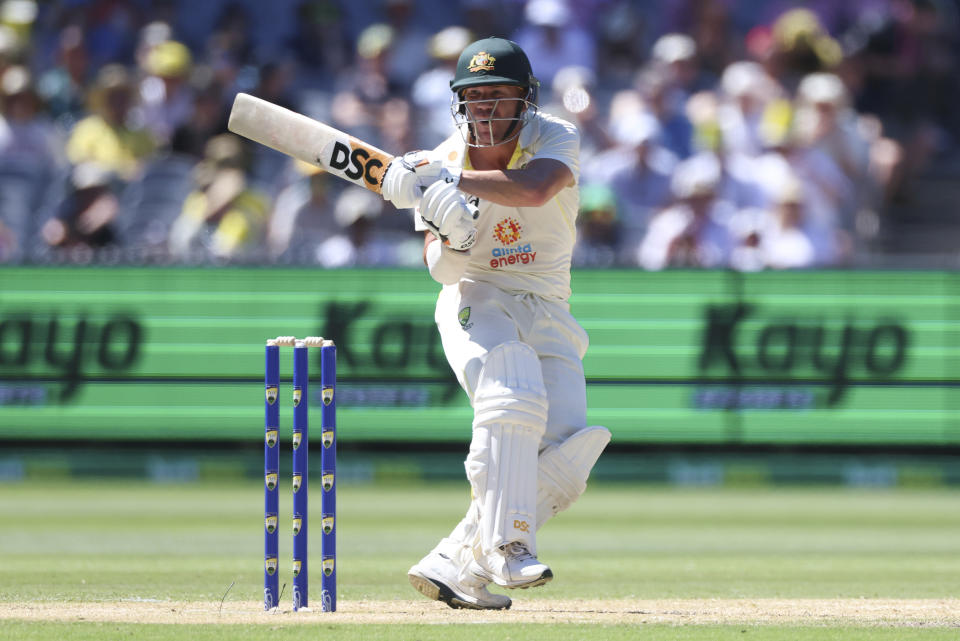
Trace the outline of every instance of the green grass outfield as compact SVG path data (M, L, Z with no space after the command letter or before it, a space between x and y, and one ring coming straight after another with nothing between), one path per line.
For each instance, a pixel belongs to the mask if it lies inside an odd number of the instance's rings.
M557 579L540 589L512 592L514 608L498 613L454 611L417 595L406 581L406 570L458 521L468 501L466 485L342 485L339 490L338 561L340 611L334 614L259 611L262 592L262 489L259 481L176 485L65 480L0 484L0 639L363 639L470 640L763 639L960 639L960 492L955 490L733 489L687 489L594 485L574 508L552 521L539 536L540 557L553 568ZM311 595L319 595L319 492L313 492ZM280 536L284 608L290 609L290 536ZM285 494L281 532L289 533L289 491Z

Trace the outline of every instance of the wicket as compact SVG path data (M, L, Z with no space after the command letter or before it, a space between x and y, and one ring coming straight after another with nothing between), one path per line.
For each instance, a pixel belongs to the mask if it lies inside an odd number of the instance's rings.
M321 483L322 487L321 502L321 605L324 612L336 612L336 399L336 348L333 341L317 337L295 338L290 335L266 340L265 359L265 433L264 456L265 497L264 512L264 609L270 610L279 606L279 544L278 540L279 496L279 428L280 346L293 346L293 465L292 469L293 509L293 610L308 608L308 499L309 477L309 347L321 347Z

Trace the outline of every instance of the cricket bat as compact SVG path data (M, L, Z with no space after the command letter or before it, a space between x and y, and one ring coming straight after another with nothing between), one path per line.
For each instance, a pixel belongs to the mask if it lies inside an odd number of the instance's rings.
M380 194L383 174L394 156L328 125L277 105L245 93L237 93L229 116L228 129L232 132L303 161L319 167L332 174Z

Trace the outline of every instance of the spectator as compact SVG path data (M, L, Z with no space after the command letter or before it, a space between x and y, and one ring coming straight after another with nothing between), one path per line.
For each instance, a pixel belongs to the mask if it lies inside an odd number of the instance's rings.
M43 225L40 235L49 247L61 250L69 250L74 257L88 257L92 251L114 245L117 239L114 224L120 212L120 203L113 190L112 177L109 171L93 163L81 163L74 167L71 174L69 192L54 216Z
M192 157L198 161L203 157L206 145L213 136L227 131L228 114L222 88L218 83L209 69L205 67L193 76L192 80L194 99L193 111L191 117L174 131L169 149L175 154L182 154Z
M14 1L6 0L0 3L0 26L8 28L21 47L28 48L32 44L34 29L39 9L35 0L20 0Z
M22 47L15 32L6 25L0 24L0 74L4 73L7 67L17 62L22 53Z
M331 103L331 115L336 126L350 132L357 137L375 144L379 143L378 132L379 120L385 103L396 94L398 88L392 86L386 69L395 32L389 25L378 23L365 28L358 38L354 64L349 73L340 75L341 80Z
M588 68L577 65L572 65L560 68L554 76L550 93L540 101L546 103L543 110L577 125L581 133L581 154L587 158L615 144L602 122L601 112L598 106L598 95L595 75Z
M833 70L842 60L843 54L840 45L826 30L815 13L806 8L795 8L782 13L773 24L765 47L757 52L764 62L768 71L789 92L794 92L800 80L810 73Z
M718 123L722 139L724 153L754 157L762 153L763 143L759 129L764 109L772 100L782 98L782 90L758 62L747 61L739 61L728 66L723 72L720 83L722 96L718 109Z
M338 226L333 214L332 181L337 180L317 167L299 162L295 164L300 173L300 177L282 190L277 197L270 217L267 235L267 242L271 258L305 264L314 262L315 252L320 243L337 233Z
M292 162L288 156L262 145L256 144L247 144L250 164L248 172L250 180L260 189L271 195L277 194L286 183L288 172ZM289 63L269 62L258 67L257 84L251 89L251 93L267 101L298 112L290 87L293 69Z
M697 43L691 36L680 33L668 33L657 39L650 51L651 64L661 70L669 83L669 100L674 110L681 109L683 104L693 93L711 87L715 79L702 72Z
M187 197L180 215L173 225L169 244L171 255L181 260L199 261L216 260L237 260L249 258L264 246L268 204L264 196L249 186L245 172L246 161L241 140L232 134L221 134L208 141L205 158L195 169L196 189Z
M754 162L753 174L757 183L768 188L771 201L775 201L777 190L784 184L794 178L800 182L806 206L805 227L814 245L817 265L836 265L849 258L849 238L842 230L842 216L855 194L854 185L829 154L820 149L803 145L794 128L793 107L787 101L774 101L766 108L760 130L768 150Z
M213 31L207 40L205 47L205 59L212 69L219 84L225 87L233 87L239 83L242 91L250 88L243 86L244 79L240 77L241 70L254 62L254 48L251 36L250 18L245 3L237 1L222 3L222 8Z
M147 74L140 84L140 103L138 114L156 142L163 147L168 147L175 129L190 120L194 110L194 95L188 80L192 65L192 56L184 44L171 40L155 45L146 55L143 62L143 71Z
M649 270L659 270L671 267L723 268L728 266L735 240L727 224L732 214L729 203L716 199L721 177L718 165L705 162L700 158L691 158L680 163L672 178L671 189L677 202L654 217L637 253L637 260L642 267Z
M420 25L420 21L414 19L415 3L411 0L384 0L384 12L387 25L392 29L392 36L389 48L389 54L386 61L386 73L392 86L407 93L416 78L428 68L430 60L426 45L429 35Z
M841 79L834 74L819 72L804 77L797 88L796 133L801 144L820 149L827 153L852 181L859 182L866 176L869 159L868 145L858 128L855 114L849 107L849 97Z
M702 82L697 86L689 85L691 92L706 88L708 80L710 85L714 84L726 67L741 54L739 38L733 33L734 21L731 15L735 3L722 0L696 0L692 5L690 28L686 31L692 35L697 47L697 75Z
M685 113L683 94L674 90L669 76L661 67L649 66L637 74L635 86L643 109L655 117L661 130L660 139L661 144L681 159L687 158L692 153L693 127Z
M169 23L164 21L154 21L147 24L140 30L138 43L134 55L134 63L141 69L147 69L149 66L149 57L156 47L173 39L173 30Z
M652 217L671 202L670 181L678 161L674 154L659 144L660 124L649 114L641 112L634 117L620 121L614 129L613 136L618 146L595 157L584 165L583 174L585 182L607 185L614 191L619 201L618 241L615 245L619 253L617 263L635 265L637 250L647 232L647 227Z
M416 147L413 108L409 100L404 96L393 96L383 106L378 124L377 139L381 147L391 152L398 152L403 149L411 149Z
M846 235L854 242L869 241L874 234L871 230L876 224L868 221L876 216L873 212L899 189L898 182L904 171L905 157L901 145L883 136L881 122L876 118L859 115L851 108L849 94L839 76L825 73L814 73L803 79L798 89L798 133L803 143L828 154L852 182L853 194L849 202L842 203L840 222Z
M762 244L767 230L770 226L771 213L764 209L747 209L736 212L732 217L729 225L732 233L733 243L730 259L730 267L735 270L743 272L757 272L767 268L766 258Z
M323 241L316 249L316 262L327 268L366 266L415 266L421 262L422 242L417 234L389 231L377 223L385 203L379 196L361 187L347 186L339 196L334 207L334 212L338 233Z
M91 115L78 122L71 133L66 146L67 159L74 165L87 162L93 162L114 173L120 178L129 181L141 173L145 159L153 153L156 147L154 139L144 127L131 124L130 119L131 110L135 104L136 94L132 81L126 69L119 65L107 65L101 69L89 97Z
M88 9L79 14L85 19L84 28L92 60L95 67L99 67L112 64L127 64L133 60L137 42L137 30L140 24L140 12L134 0L111 0L96 3L95 10Z
M419 133L418 147L433 148L452 133L454 129L450 115L450 81L454 75L459 54L474 38L470 31L460 26L450 26L433 35L428 42L428 50L435 64L415 80L411 92L411 98L416 111L415 123Z
M892 132L906 150L904 157L908 173L915 174L926 170L937 156L955 150L960 139L960 112L955 108L960 100L960 87L956 81L960 34L956 4L914 0L896 3L897 11L862 13L844 35L844 44L849 53L844 63L838 70L855 96L855 102L859 111L879 117L885 130Z
M258 67L257 82L251 93L265 100L292 110L296 108L296 102L291 85L294 75L293 66L287 62L271 62L263 63Z
M640 4L629 0L613 0L601 8L597 23L597 58L603 62L596 69L599 85L603 87L626 86L647 56L648 41L645 36L647 25L644 20Z
M764 192L753 175L753 158L745 154L724 152L725 140L720 124L723 105L718 103L718 96L712 91L702 91L688 99L686 111L694 129L694 141L698 152L692 157L700 157L703 162L716 166L721 176L718 191L718 197L734 205L736 209L755 207L766 207L767 201Z
M795 179L788 179L778 188L771 217L762 235L762 246L765 262L772 269L796 269L813 267L816 263L816 251L813 240L806 231L805 208L801 184Z
M33 86L31 76L28 70L21 66L12 66L7 68L0 78L0 156L7 156L31 163L37 167L49 169L62 164L62 142L58 137L52 124L41 111L41 104Z
M573 64L585 67L593 73L596 73L595 44L592 35L572 20L572 14L565 0L528 0L524 12L526 24L518 32L515 39L517 43L527 54L533 69L537 70L537 76L543 86L552 86L554 76L562 67Z
M70 25L61 32L57 44L57 65L43 73L38 79L37 88L58 128L64 132L69 132L85 113L85 94L91 73L89 54L82 29L76 25Z

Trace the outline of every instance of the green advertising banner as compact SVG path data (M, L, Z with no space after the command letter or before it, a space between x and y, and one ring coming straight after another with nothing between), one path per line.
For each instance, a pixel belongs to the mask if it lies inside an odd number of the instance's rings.
M424 271L364 270L129 268L4 268L0 274L0 440L152 439L260 440L263 428L263 347L266 337L322 335L338 345L338 422L342 441L467 441L472 412L447 367L432 318L437 286ZM579 271L574 274L572 309L592 339L586 360L590 423L609 425L617 442L691 444L958 445L960 436L960 275L940 272L824 272L780 273ZM289 429L291 354L282 351L282 425ZM319 372L318 351L310 364Z

